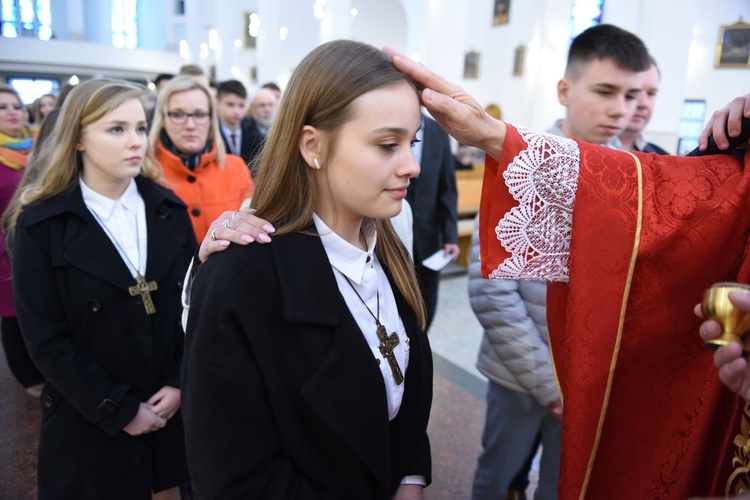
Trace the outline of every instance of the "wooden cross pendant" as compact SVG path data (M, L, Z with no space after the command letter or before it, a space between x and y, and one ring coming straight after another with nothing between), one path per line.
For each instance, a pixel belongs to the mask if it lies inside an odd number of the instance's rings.
M141 295L146 314L155 314L155 307L152 300L150 292L157 290L158 287L156 281L147 282L143 276L141 276L139 272L136 276L136 284L127 288L131 296Z
M394 331L389 337L384 326L378 322L377 325L376 333L380 341L379 349L384 358L388 361L390 367L396 384L399 385L403 382L404 378L393 351L394 349L400 342L399 338Z

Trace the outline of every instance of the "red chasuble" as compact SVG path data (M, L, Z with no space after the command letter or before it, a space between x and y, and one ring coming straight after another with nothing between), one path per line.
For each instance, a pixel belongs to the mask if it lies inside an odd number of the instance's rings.
M509 126L500 162L487 158L480 215L480 229L483 275L499 278L533 278L555 281L548 286L548 318L552 353L564 403L564 412L559 498L684 499L693 495L733 495L750 490L750 413L744 403L721 385L709 351L698 336L699 319L692 313L704 290L716 281L750 281L750 262L745 258L750 228L750 154L745 155L745 167L735 158L726 155L693 158L626 153L586 143L545 136ZM522 172L536 194L531 204L515 183ZM561 209L561 184L576 198L570 210Z

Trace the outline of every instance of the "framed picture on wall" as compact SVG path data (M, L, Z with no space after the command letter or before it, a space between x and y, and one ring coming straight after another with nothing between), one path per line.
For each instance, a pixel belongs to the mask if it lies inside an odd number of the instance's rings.
M474 79L478 78L479 70L479 62L480 54L477 52L471 51L473 52L467 52L465 56L464 67L464 79Z
M259 29L259 21L258 14L254 12L245 12L243 16L243 44L245 49L256 49L256 41Z
M509 23L509 18L510 0L494 0L493 26L502 25Z
M513 67L513 77L522 76L524 71L526 46L522 44L517 46L514 52Z
M718 68L750 68L750 24L743 22L740 18L740 21L732 25L722 26L720 29L715 66Z

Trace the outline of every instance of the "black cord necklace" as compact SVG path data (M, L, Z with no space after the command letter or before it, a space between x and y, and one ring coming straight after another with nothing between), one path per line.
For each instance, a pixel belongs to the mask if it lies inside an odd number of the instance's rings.
M89 208L90 212L92 213L99 224L104 230L124 258L131 266L136 273L135 277L136 281L135 285L128 287L128 291L131 296L140 295L147 315L155 314L155 307L150 292L157 290L158 288L157 282L153 280L148 282L127 255L127 254L104 222L95 211ZM140 266L140 244L136 242L138 257L138 263ZM136 240L138 237L138 217L136 213Z
M379 290L376 294L377 306L377 316L372 312L354 286L350 279L342 274L356 295L376 322L376 334L379 340L379 349L382 356L388 361L395 382L398 386L403 382L404 377L393 352L394 349L400 342L398 335L394 332L388 335L386 330L379 320Z

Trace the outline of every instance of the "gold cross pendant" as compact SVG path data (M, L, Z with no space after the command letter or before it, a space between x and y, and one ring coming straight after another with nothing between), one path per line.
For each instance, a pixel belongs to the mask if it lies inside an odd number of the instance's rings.
M377 325L376 333L380 341L379 349L384 358L388 361L390 367L396 384L399 385L403 382L404 378L395 356L393 350L400 342L398 335L394 331L389 337L384 326L378 322Z
M131 296L141 295L146 313L150 315L155 313L155 307L152 300L150 292L157 290L158 287L156 281L147 282L144 277L138 273L136 276L136 284L127 288Z

